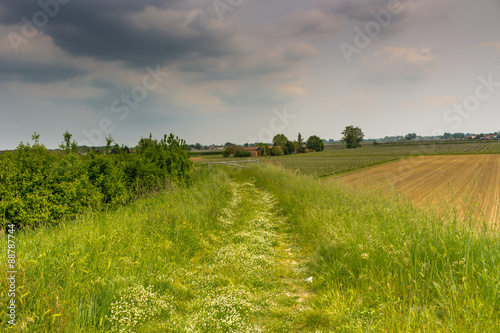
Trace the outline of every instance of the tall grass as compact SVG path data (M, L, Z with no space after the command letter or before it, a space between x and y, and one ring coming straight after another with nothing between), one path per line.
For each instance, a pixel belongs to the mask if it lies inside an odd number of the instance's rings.
M431 214L419 210L404 202L390 201L382 196L366 195L348 191L339 186L322 184L311 177L295 175L275 167L265 167L246 174L255 178L258 185L264 187L276 196L282 211L311 254L310 269L314 272L316 293L315 304L318 310L328 315L328 328L335 331L405 331L500 332L500 236L473 231L460 222L446 223Z
M115 211L98 213L82 217L74 221L39 229L16 232L17 248L17 270L18 308L16 328L21 331L40 332L84 332L99 331L111 328L107 318L110 314L112 303L118 299L122 290L139 285L162 291L167 289L179 299L189 298L189 293L157 277L167 273L172 265L189 261L198 252L202 251L207 243L206 236L217 231L217 218L232 196L226 174L201 172L197 174L191 187L185 188L139 200ZM2 304L7 304L7 281L3 278L0 283ZM7 318L4 306L0 318L0 327L7 328ZM3 259L0 266L2 272L8 271Z
M378 196L351 192L333 184L325 184L311 177L293 174L277 167L267 166L256 169L196 171L192 185L139 200L113 211L96 213L54 226L17 232L17 284L19 309L16 330L31 332L100 332L132 327L138 332L223 332L235 326L242 332L338 331L343 332L387 331L432 332L500 332L500 238L496 235L474 232L461 222L447 223L406 203ZM287 248L300 248L300 254L308 253L308 265L293 273L286 267L284 258L292 253ZM300 289L308 295L311 287L315 291L302 303L298 303L290 289ZM0 281L0 294L3 305L8 300L6 279ZM0 315L0 327L7 328L5 306ZM300 244L284 244L287 234ZM304 278L313 275L313 283L304 282ZM0 262L0 270L7 271L6 263ZM133 319L145 324L134 326Z

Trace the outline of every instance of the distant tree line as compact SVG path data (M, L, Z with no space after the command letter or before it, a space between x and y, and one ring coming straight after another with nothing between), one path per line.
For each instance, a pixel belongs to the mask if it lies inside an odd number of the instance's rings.
M305 143L301 133L298 133L297 139L293 141L289 140L284 134L278 134L273 137L273 141L271 147L266 143L257 143L251 146L259 147L262 156L278 156L302 153L304 153L308 150L315 151L323 151L325 146L323 140L313 134ZM251 155L250 151L243 149L250 146L248 143L241 147L228 142L222 156L227 157L231 156L236 157L248 157Z

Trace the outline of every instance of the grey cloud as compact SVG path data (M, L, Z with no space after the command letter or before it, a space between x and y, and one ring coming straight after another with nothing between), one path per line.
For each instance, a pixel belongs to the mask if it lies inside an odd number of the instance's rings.
M211 17L201 8L190 8L188 2L174 1L129 1L107 0L103 1L73 1L66 5L60 7L59 12L43 29L44 33L50 36L58 47L71 54L79 56L87 56L106 61L122 61L131 67L139 67L155 64L167 64L188 55L209 56L221 56L227 53L236 52L231 44L231 32L227 29L221 29L219 24L214 23L217 17ZM176 24L166 25L165 29L153 26L141 26L130 17L141 12L147 8L153 8L169 10L175 13L173 19L177 19ZM34 1L27 4L17 2L3 3L3 9L0 15L0 19L3 24L19 24L21 16L29 17L41 8ZM193 17L192 9L199 10Z
M66 66L54 63L46 64L22 63L7 61L0 59L0 80L5 81L21 81L35 83L49 83L73 78L86 75L86 72L77 68L70 66Z
M436 58L431 49L420 49L388 46L369 55L363 58L363 80L366 82L379 82L389 80L414 82L426 78L432 74L436 66Z
M373 11L378 12L382 10L387 10L388 6L391 2L391 0L373 0L369 1L361 0L355 0L345 1L341 0L333 1L323 0L318 3L319 8L326 12L334 13L335 15L347 17L349 19L364 22L370 21L374 19L371 13ZM405 1L398 1L395 3L401 3L404 8Z
M334 38L340 33L341 29L339 23L339 19L330 13L321 11L316 8L308 10L301 9L290 14L287 18L283 20L283 29L291 32L292 36L301 36L310 37L314 39L323 38Z

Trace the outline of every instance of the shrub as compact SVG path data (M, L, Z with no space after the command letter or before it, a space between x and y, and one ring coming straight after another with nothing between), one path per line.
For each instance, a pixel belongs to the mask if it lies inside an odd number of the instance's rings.
M60 156L50 152L38 142L39 136L35 133L32 138L36 141L34 145L20 143L15 152L11 154L2 154L0 160L0 225L4 226L10 222L24 226L35 226L41 223L55 222L65 217L81 213L88 209L100 209L106 207L112 207L126 203L138 193L167 188L171 183L186 184L191 176L192 166L185 142L172 134L159 141L151 139L141 139L139 143L137 155L118 154L114 155L99 155L91 149L87 160L72 152L76 142L69 143L71 136L67 131L64 135L66 154ZM106 139L109 145L111 137Z
M249 151L242 149L238 149L234 155L234 157L251 157L251 155L250 151Z
M234 156L235 153L236 155L237 147L235 145L231 145L226 147L223 153L223 157L227 157Z
M274 156L280 156L284 155L284 154L283 150L279 147L275 145L271 150L271 155Z
M239 147L235 145L227 146L223 153L223 157L227 157L231 156L236 157L250 157L251 155L251 153L249 151L245 150L241 147Z

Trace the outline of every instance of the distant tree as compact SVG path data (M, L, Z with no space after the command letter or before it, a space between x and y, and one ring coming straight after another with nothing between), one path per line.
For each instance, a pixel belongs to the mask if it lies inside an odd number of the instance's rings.
M409 141L413 140L417 138L417 135L414 133L410 133L406 135L405 138L405 139Z
M115 143L115 145L113 145L113 147L110 152L112 153L110 154L119 154L121 153L121 149L119 145L117 144L119 143Z
M71 134L66 130L64 134L63 133L64 141L59 145L60 149L64 150L67 154L71 152L76 153L77 151L77 145L76 141L71 142L72 134ZM39 137L36 133L32 136L35 138L35 142L38 142Z
M128 154L130 153L130 149L122 144L121 148L116 142L115 144L111 150L111 154Z
M244 146L245 147L249 147L249 143L245 143Z
M228 147L227 145L223 153L223 157L228 157L235 154L237 150L237 149L236 145L229 145Z
M295 147L294 142L288 140L286 143L286 149L288 153L289 154L293 154L295 151Z
M226 148L223 153L223 157L227 157L231 156L236 157L250 157L251 155L250 151L246 150L241 147L234 145L233 145L226 147Z
M203 148L201 144L200 143L196 143L194 146L195 149L201 150Z
M323 151L325 146L323 140L322 140L317 136L313 135L308 138L306 145L307 149L313 150L316 151Z
M352 126L346 126L345 130L342 133L343 136L342 140L346 145L347 148L356 148L362 146L359 144L363 141L364 135L362 131L359 127L355 127L351 125Z
M39 144L40 134L37 134L35 131L34 134L32 136L32 140L34 140L36 146L37 145Z
M250 151L246 150L239 148L241 149L237 149L234 155L234 157L250 157L251 155Z
M283 148L282 150L279 146L275 145L274 145L271 151L271 155L274 156L280 156L284 155Z
M454 138L452 137L454 136L450 133L445 132L442 138L446 140Z
M287 142L289 141L287 137L283 134L278 134L274 136L273 141L273 146L278 146L282 149L284 154L289 154L289 152L287 148Z
M295 143L295 152L300 153L305 153L306 151L306 149L304 145L302 136L300 132L299 131L297 141Z
M264 143L257 143L256 146L257 147L261 148L262 156L266 156L270 154L270 149L268 145Z
M113 139L110 134L107 138L106 136L106 153L107 155L110 151L111 144L112 144L114 140ZM151 138L151 133L150 135L150 140Z
M142 154L150 150L154 147L155 147L157 142L152 137L152 136L151 132L149 138L143 138L142 136L138 143L136 151L138 154ZM111 136L108 137L110 138L106 138L107 144L107 146L111 144L112 140ZM106 147L107 150L110 147Z
M229 146L234 145L234 144L230 142L226 142L224 146L224 147L228 147Z

